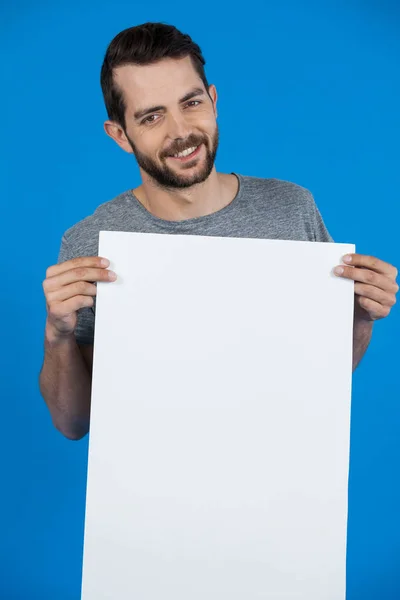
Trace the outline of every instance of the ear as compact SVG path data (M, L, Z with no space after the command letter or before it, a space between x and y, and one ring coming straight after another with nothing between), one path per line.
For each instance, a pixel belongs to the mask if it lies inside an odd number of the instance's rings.
M216 88L214 84L210 84L208 92L210 97L212 101L213 105L214 112L216 117L218 116L217 111L216 104L217 106L217 92Z
M129 142L123 129L120 125L115 122L111 121L106 121L104 124L104 129L107 135L113 139L122 149L128 153L133 154L133 151Z

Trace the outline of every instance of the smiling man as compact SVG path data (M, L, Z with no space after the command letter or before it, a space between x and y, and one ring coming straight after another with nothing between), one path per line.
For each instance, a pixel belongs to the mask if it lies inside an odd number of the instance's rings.
M89 431L90 401L94 330L96 281L115 281L116 275L109 270L107 258L98 257L99 230L262 238L307 241L333 242L311 193L295 183L273 179L264 179L232 173L217 173L215 163L219 140L217 121L217 92L215 86L208 84L204 69L205 62L198 45L174 27L157 23L146 24L125 30L117 35L108 47L101 71L101 84L109 120L104 125L106 133L125 151L134 155L140 168L142 184L99 206L94 213L68 230L63 237L58 263L48 268L43 285L48 313L45 332L45 355L40 377L41 392L48 406L55 426L69 439L80 439ZM374 321L387 316L395 302L398 289L396 267L374 257L355 254L338 275L355 281L353 369L357 366L369 343Z

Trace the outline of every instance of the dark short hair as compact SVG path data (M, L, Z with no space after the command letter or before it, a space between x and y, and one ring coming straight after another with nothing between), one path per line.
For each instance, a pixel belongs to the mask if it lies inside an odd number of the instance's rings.
M193 42L190 36L179 31L176 27L161 23L147 23L126 29L121 32L112 40L107 49L101 70L101 84L105 105L109 119L118 123L125 131L126 126L125 115L126 107L122 92L114 80L113 73L116 68L127 64L146 65L157 62L164 58L183 58L190 55L193 65L208 92L209 87L204 70L205 60L199 46Z

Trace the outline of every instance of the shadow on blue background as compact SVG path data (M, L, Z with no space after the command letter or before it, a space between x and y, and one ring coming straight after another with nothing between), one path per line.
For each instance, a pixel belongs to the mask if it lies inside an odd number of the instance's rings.
M192 4L152 2L152 8L121 1L73 2L17 2L0 8L2 59L1 131L2 265L1 307L3 339L1 381L2 401L2 473L0 572L0 598L6 600L77 600L80 596L88 438L76 443L65 440L53 427L36 383L41 365L45 311L42 284L47 266L56 262L62 232L95 209L97 205L138 184L139 176L134 160L119 149L102 131L105 114L99 83L99 71L107 44L121 29L149 20L166 21L189 33L203 48L209 80L218 86L221 141L217 169L291 180L311 189L335 242L355 243L359 253L372 254L400 266L398 180L400 11L394 2L299 2L261 3L247 2L239 9L226 2ZM348 536L348 600L397 600L400 596L400 385L396 373L399 363L399 312L396 306L389 318L376 324L372 344L354 376Z

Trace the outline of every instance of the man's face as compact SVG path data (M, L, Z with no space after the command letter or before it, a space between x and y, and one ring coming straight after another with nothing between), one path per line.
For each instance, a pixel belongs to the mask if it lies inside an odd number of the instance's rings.
M211 99L194 68L189 57L182 59L164 59L158 63L146 66L129 65L119 68L115 74L115 78L122 91L126 106L126 137L141 169L161 186L169 188L186 188L204 181L208 178L213 168L218 145L218 131L215 106L216 98L215 87L210 87Z

